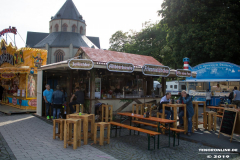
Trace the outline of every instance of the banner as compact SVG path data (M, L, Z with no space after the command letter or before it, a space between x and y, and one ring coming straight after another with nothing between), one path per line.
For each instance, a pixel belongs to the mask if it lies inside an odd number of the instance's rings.
M94 64L92 60L86 59L71 59L68 63L69 68L74 69L87 70L91 70L93 68Z
M167 77L170 73L170 68L166 66L154 65L149 64L145 64L142 68L142 71L144 75L151 76L156 76Z

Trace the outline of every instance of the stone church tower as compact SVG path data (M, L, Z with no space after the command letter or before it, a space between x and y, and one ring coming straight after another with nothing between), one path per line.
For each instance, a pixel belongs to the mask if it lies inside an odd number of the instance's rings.
M47 64L54 63L72 58L76 53L79 47L100 48L100 43L98 37L86 37L86 25L85 21L78 11L72 0L67 0L61 8L56 14L55 16L51 17L49 24L49 34L45 33L32 32L28 32L27 37L27 46L35 48L45 49L48 50L48 55Z

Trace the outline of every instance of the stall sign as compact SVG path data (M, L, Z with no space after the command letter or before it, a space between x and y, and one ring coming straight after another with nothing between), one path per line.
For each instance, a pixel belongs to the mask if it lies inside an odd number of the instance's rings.
M134 65L130 63L126 63L114 62L108 62L107 64L107 68L109 71L118 72L130 72L130 73L134 71Z
M2 35L3 37L5 33L10 33L17 34L17 30L16 27L13 27L9 26L9 28L5 29L0 32L0 38Z
M71 59L68 63L69 68L74 69L87 70L91 70L93 68L94 64L92 60L86 59Z
M5 53L1 55L0 56L0 65L1 65L6 62L12 65L14 65L14 59L13 55L7 54L9 53Z
M32 107L37 107L37 99L31 99L33 100L29 100L28 105Z
M13 105L17 105L17 100L14 96L12 99L12 103Z
M176 74L176 76L181 77L191 77L192 76L191 71L187 70L177 69Z
M5 79L10 79L15 77L15 74L13 73L3 73L2 72L1 77Z
M145 64L142 68L142 71L144 75L151 76L156 76L167 77L170 73L170 68L166 66L154 65L149 64Z

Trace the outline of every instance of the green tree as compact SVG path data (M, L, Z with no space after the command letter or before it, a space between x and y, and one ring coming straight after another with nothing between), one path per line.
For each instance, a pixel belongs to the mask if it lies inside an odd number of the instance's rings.
M109 50L121 52L124 52L125 50L125 45L128 41L128 32L117 31L117 32L113 34L109 41L110 45L110 46Z
M159 11L159 13L163 18L162 23L166 24L168 36L167 37L168 46L172 48L172 52L177 61L182 62L182 58L189 57L191 61L190 62L192 66L202 63L212 61L228 61L234 63L239 64L240 58L239 54L240 52L240 39L239 35L240 19L239 20L240 12L240 1L228 0L164 0L162 6L162 10Z

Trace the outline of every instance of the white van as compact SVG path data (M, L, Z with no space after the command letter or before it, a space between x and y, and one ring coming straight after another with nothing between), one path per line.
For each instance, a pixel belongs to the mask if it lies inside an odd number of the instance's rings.
M180 95L182 90L186 90L186 83L182 81L170 81L166 82L166 92L169 92L173 95Z

